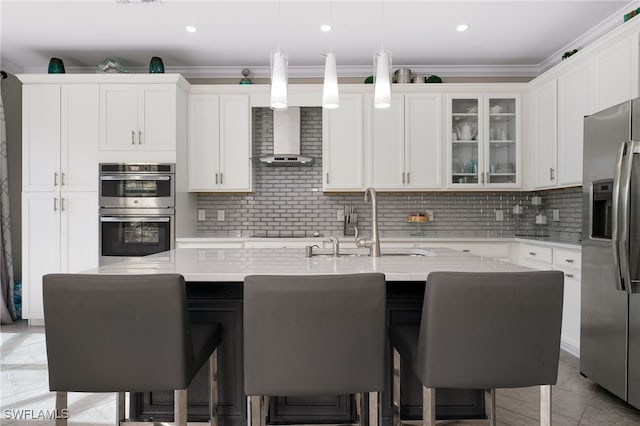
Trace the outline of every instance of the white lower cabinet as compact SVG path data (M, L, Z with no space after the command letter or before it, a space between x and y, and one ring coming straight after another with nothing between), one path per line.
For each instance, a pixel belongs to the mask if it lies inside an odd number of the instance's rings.
M581 261L581 249L574 249L560 248L553 246L538 244L519 243L517 260L520 265L542 270L561 270L564 274L564 289L563 312L561 336L561 348L578 357L580 352L580 316L581 294L581 279L580 275Z
M22 196L22 220L23 298L23 317L31 320L43 320L42 276L49 273L68 272L78 272L98 266L99 259L98 238L98 192L25 192Z

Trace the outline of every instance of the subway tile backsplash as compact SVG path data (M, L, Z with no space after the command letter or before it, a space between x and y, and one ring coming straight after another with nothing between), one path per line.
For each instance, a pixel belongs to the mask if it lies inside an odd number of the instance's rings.
M363 193L322 193L322 108L310 107L301 109L301 154L316 158L312 166L270 167L260 163L254 163L254 194L198 193L198 209L205 209L207 221L198 222L198 233L202 236L250 236L255 234L278 233L285 235L307 235L318 232L324 235L343 235L343 221L338 219L345 206L355 208L358 214L358 226L364 236L369 235L371 227L371 205L364 202ZM404 236L416 233L415 225L406 221L411 212L433 210L434 220L424 226L424 235L438 237L456 236L493 237L513 237L516 233L531 235L541 233L563 240L578 241L581 230L581 188L574 188L533 192L406 192L378 193L379 230L382 236ZM253 157L273 153L273 114L269 108L253 108ZM547 225L535 225L535 214L545 214ZM541 195L543 205L531 206L532 195ZM513 205L523 205L523 215L513 215ZM217 210L225 210L225 221L217 221ZM559 209L559 222L553 222L553 209ZM503 221L496 221L496 210L503 210Z

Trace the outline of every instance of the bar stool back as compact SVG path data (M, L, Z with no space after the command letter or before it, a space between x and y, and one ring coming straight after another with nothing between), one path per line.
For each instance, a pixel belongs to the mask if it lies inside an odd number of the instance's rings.
M67 407L67 392L118 392L118 422L124 422L124 391L141 392L175 390L175 424L187 425L187 399L186 390L194 376L208 359L210 368L210 417L214 424L216 416L217 385L215 381L217 373L216 349L221 340L221 328L219 324L190 324L187 308L185 279L178 274L131 275L48 274L43 279L44 314L50 390L57 392L56 405L59 416ZM59 419L56 424L66 424L66 419Z
M434 272L429 274L426 285L421 323L390 325L390 340L394 350L394 426L400 426L400 364L410 367L423 385L423 425L435 425L435 388L490 389L488 401L490 424L495 425L495 388L541 386L541 425L551 425L551 386L557 382L563 299L563 273L559 271L533 271L512 273L480 273Z
M384 381L385 314L386 295L384 274L375 273L345 275L277 276L247 276L244 283L244 367L245 393L251 397L252 426L265 425L268 414L268 396L336 395L369 392L369 420L372 425L379 425L379 392L383 391ZM364 421L362 405L358 403L360 423Z

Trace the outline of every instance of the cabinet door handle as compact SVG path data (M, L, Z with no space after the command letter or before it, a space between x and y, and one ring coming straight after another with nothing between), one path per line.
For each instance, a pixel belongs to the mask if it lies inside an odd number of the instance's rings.
M402 184L406 183L405 182L405 172L402 172Z
M133 129L131 132L131 144L134 145L135 145L135 132Z
M574 260L572 259L566 259L564 260L568 263L574 263Z
M223 174L221 171L220 176L220 183L222 186L223 182Z
M142 133L139 129L138 132L138 144L142 144L143 143L142 140Z
M538 255L537 254L536 252L529 252L529 255L534 256Z
M65 174L63 171L61 174L61 185L64 186L65 184Z
M58 173L56 172L54 172L54 186L57 186L58 184Z
M61 211L65 211L65 200L62 196L61 199Z
M57 199L58 198L54 197L53 202L53 211L57 211L58 209L57 203Z
M215 173L215 183L217 186L218 182L218 173Z
M329 174L327 171L326 176L326 184L329 184Z
M481 179L481 183L484 184L485 182L485 176L483 172L481 172L480 175Z
M410 172L407 172L407 184L410 184Z
M555 180L555 172L554 168L550 168L549 171L550 169L550 180Z

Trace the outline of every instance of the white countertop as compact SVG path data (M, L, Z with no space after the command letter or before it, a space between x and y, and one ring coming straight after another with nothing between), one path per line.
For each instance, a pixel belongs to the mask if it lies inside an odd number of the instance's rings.
M377 258L366 256L316 256L306 259L304 249L204 249L186 248L173 250L135 260L125 261L99 267L85 272L106 274L181 273L187 281L198 282L242 282L247 275L261 274L288 275L344 274L370 272L381 272L385 274L388 281L425 281L429 273L435 271L483 272L506 272L531 270L526 267L499 261L494 259L442 248L425 250L413 249L414 252L426 252L428 256L404 256L390 255ZM316 253L330 253L326 250L317 250Z

